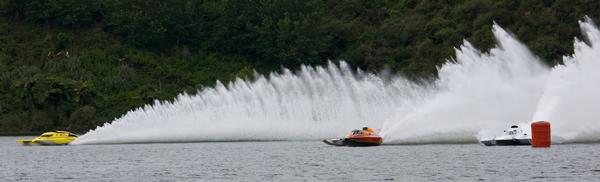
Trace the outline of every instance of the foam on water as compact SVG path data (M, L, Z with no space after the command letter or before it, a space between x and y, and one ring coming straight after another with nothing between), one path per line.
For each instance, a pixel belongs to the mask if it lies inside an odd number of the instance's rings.
M325 67L313 67L303 66L296 74L284 69L281 74L273 73L267 77L258 75L254 82L238 79L226 86L220 83L195 95L180 94L173 102L157 102L134 110L81 136L74 144L163 142L261 140L290 140L319 139L340 136L352 129L367 125L380 129L386 144L435 143L454 143L475 142L479 139L493 136L515 122L527 130L530 121L549 120L552 124L554 142L573 142L600 141L600 112L595 111L600 100L600 87L597 83L600 79L600 61L600 33L590 19L586 18L580 25L588 44L576 39L574 55L564 57L565 64L550 68L546 66L521 43L497 24L492 27L498 45L485 53L479 51L468 42L456 49L456 57L438 68L440 78L426 85L415 84L399 76L388 78L352 70L343 61L338 65L331 63Z

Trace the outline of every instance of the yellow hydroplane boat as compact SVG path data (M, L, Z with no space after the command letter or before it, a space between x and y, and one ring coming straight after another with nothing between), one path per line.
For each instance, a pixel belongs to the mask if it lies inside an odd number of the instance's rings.
M40 136L36 138L29 140L17 140L17 143L19 143L23 145L66 145L75 140L78 136L72 133L65 131L55 131L53 132L46 132L44 133Z

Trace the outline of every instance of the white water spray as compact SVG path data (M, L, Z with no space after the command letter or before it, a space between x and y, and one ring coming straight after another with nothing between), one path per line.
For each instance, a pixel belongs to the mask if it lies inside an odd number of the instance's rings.
M385 81L377 76L360 72L354 74L342 61L338 67L331 62L328 67L304 67L296 74L284 69L283 74L272 74L267 78L260 76L253 82L238 79L227 86L219 83L213 88L207 89L194 96L182 94L174 102L158 103L131 111L114 121L87 133L74 142L74 144L168 142L262 140L296 140L324 138L343 135L351 129L366 126L381 127L382 121L403 104L409 104L410 98L416 98L415 94L427 93L427 91L404 79L398 78Z
M466 41L456 52L456 60L447 62L439 69L439 78L434 84L438 91L421 104L398 109L394 116L389 118L384 126L383 135L387 143L446 143L477 142L477 134L485 136L499 131L513 123L527 123L531 118L543 89L546 76L549 69L541 65L539 60L521 43L497 25L493 25L493 32L499 44L488 53L481 53Z
M600 32L589 17L585 17L585 21L579 23L584 36L588 43L575 39L573 56L564 56L564 65L559 65L554 67L550 75L543 95L540 101L534 120L546 120L552 123L553 141L558 142L596 142L600 141L600 55Z
M157 103L137 109L80 137L74 144L164 142L260 140L287 140L320 139L343 135L349 130L363 126L381 128L385 143L397 144L418 143L449 143L476 142L478 138L487 137L514 123L521 123L525 129L530 121L547 120L552 122L553 136L563 142L600 141L600 112L595 111L600 100L599 71L600 34L589 18L579 23L590 45L575 41L575 54L565 58L565 64L551 69L542 65L540 60L512 36L497 25L492 28L498 45L487 53L482 53L467 42L456 50L456 58L439 67L439 79L427 86L420 86L398 76L387 81L378 76L361 72L353 73L343 61L337 66L331 63L326 67L304 67L295 74L287 70L280 74L272 74L268 77L258 76L257 81L246 81L239 79L225 86L219 83L213 88L206 89L195 95L182 94L173 102Z

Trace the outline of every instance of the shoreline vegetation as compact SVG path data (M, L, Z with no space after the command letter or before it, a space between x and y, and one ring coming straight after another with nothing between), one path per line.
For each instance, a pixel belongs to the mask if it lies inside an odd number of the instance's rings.
M549 66L560 64L563 55L573 54L573 37L582 37L576 22L586 15L597 21L600 17L600 1L575 0L543 1L427 1L405 0L360 1L274 0L224 1L172 0L158 1L132 0L0 0L0 131L0 135L19 135L40 134L32 131L66 130L81 133L118 117L130 110L160 100L172 100L179 93L196 94L200 89L214 86L217 80L226 83L238 77L251 80L255 72L262 74L280 71L283 66L295 71L301 65L324 65L329 61L345 60L352 67L375 73L390 73L416 80L427 80L436 78L436 68L454 55L453 48L467 40L481 50L488 50L494 43L491 27L494 21L516 35Z
M0 137L3 136L38 136L42 134L44 132L0 132Z

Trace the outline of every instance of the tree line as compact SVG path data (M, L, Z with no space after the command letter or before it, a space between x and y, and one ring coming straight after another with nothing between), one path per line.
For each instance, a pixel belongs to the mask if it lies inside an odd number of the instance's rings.
M354 67L376 73L384 68L412 79L436 77L436 67L453 56L453 48L467 40L482 50L490 49L494 43L491 28L493 21L512 32L549 65L561 64L561 56L573 53L572 37L580 37L577 21L587 15L596 20L600 15L600 1L584 0L533 1L437 0L388 0L374 1L352 0L341 1L327 0L169 0L157 1L133 0L0 0L0 132L20 132L62 129L82 132L118 117L130 109L152 103L156 100L168 100L183 92L194 93L200 88L213 86L216 80L227 82L237 77L250 78L255 70L260 73L278 71L283 67L295 69L302 65L323 65L329 60L344 60Z

